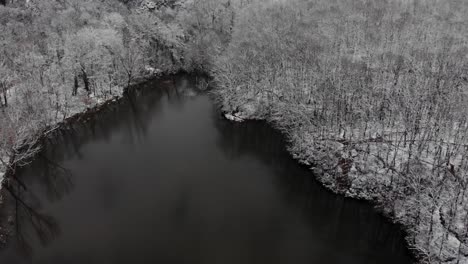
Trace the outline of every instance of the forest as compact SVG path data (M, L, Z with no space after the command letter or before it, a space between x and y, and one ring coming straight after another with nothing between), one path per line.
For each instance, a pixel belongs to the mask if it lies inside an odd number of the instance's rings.
M164 6L154 12L146 11L157 7L152 6L130 9L128 5L117 1L28 1L24 3L14 3L0 8L0 96L2 96L0 126L0 160L6 167L25 163L38 149L35 143L41 134L53 129L57 123L96 104L120 95L126 87L144 75L176 71L180 65L180 54L182 38L181 30L175 22L176 15L171 7ZM30 149L23 152L25 146Z
M468 15L468 0L243 0L129 1L29 0L23 3L11 3L0 7L0 94L1 98L0 127L0 160L4 169L26 164L39 149L36 143L41 134L51 130L61 121L94 105L121 95L126 88L144 76L182 71L207 74L212 77L213 94L224 111L234 120L265 119L284 132L290 141L289 150L296 159L313 168L320 181L333 190L348 196L376 201L385 213L407 228L409 244L423 263L468 263L468 157Z

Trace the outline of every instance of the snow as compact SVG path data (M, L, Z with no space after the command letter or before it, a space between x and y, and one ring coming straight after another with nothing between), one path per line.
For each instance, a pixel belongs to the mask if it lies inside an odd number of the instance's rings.
M0 162L0 185L3 182L4 176L6 172L6 168L3 163ZM1 157L3 161L7 161L9 160L7 156L0 156ZM2 155L1 152L0 155ZM1 185L0 187L1 189Z
M224 115L226 119L237 122L242 122L245 120L241 118L235 115L234 115L227 113Z
M153 75L157 75L162 73L163 72L159 69L152 67L148 65L146 67L145 65L145 70L147 74Z

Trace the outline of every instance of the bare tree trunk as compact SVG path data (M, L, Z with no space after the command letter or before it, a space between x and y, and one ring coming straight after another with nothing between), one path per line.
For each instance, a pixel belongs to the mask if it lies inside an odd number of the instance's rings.
M127 90L129 88L133 79L133 76L131 72L128 72L128 77Z
M7 97L7 92L6 85L4 83L0 83L0 88L2 89L0 89L3 95L3 104L6 108L8 106Z
M79 86L78 82L78 78L75 74L74 79L74 85L72 93L72 96L76 96L77 95L77 91Z
M84 89L89 93L90 93L90 84L89 79L84 67L82 65L81 69L82 73L82 77L84 85Z

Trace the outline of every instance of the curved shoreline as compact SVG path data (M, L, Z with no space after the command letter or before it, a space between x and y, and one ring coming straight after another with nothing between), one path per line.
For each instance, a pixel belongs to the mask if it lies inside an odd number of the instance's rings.
M433 165L422 158L420 163L403 163L405 167L417 172L410 174L397 170L402 166L401 160L406 153L403 147L398 156L392 141L376 136L363 140L352 141L343 139L339 135L319 134L306 123L305 125L289 126L292 121L287 118L287 107L294 108L286 102L276 101L262 102L256 97L252 98L250 94L229 94L221 89L217 94L219 107L223 109L224 117L229 120L241 122L245 120L264 120L283 133L288 140L288 151L292 157L309 169L314 171L315 177L324 187L335 193L351 198L373 202L374 207L392 222L400 225L405 232L406 247L411 251L416 263L425 263L468 264L468 250L466 224L468 213L463 205L466 201L464 189L455 189L459 177L454 173L449 173L453 168L438 167L436 173L445 169L439 178L429 178ZM395 167L388 162L393 160L399 167ZM423 158L432 157L429 153ZM244 101L236 100L242 97Z
M120 95L109 99L90 108L87 108L86 111L77 113L55 124L53 130L45 129L39 142L43 143L43 141L52 136L56 132L69 129L71 125L88 120L94 115L106 110L109 107L119 104L125 97L126 93L140 89L138 87L145 83L163 81L180 73L174 73L172 74L163 74L159 76L146 78L136 81L130 86L130 90L124 92ZM14 224L15 220L12 212L13 208L8 208L8 199L11 199L4 188L0 188L0 199L2 195L5 199L6 198L2 205L0 202L0 218L2 213L10 212L10 214L0 219L0 250L5 246L9 238L14 235ZM387 211L377 207L379 203L378 201L371 199L366 199L365 197L353 196L347 194L346 189L341 189L336 185L330 184L325 179L322 174L317 174L318 177L314 177L326 189L334 193L358 200L369 201L376 206L373 206L393 223L401 227L405 234L405 239L408 238L406 226L400 223ZM288 151L301 165L311 169L310 164L306 161L299 158L299 153L294 152L288 147ZM407 243L406 246L417 261L422 261L422 258L418 257L419 252L414 250L410 241L406 239ZM282 131L279 127L272 122L267 121L272 127L281 131ZM5 175L5 179L14 172L8 169ZM2 237L6 237L6 241L2 241ZM289 142L291 145L291 140L286 136ZM249 120L249 118L244 118L241 120ZM240 120L231 120L234 121L242 121Z
M324 189L333 193L344 196L348 198L370 203L379 213L393 224L397 225L403 232L406 243L405 246L413 259L415 263L430 263L427 259L427 254L416 246L410 235L412 227L398 220L395 216L392 208L388 208L379 198L382 194L360 192L356 193L350 193L348 189L340 187L340 183L332 176L327 172L323 171L321 167L323 164L314 163L306 158L304 158L304 154L294 150L292 146L294 140L279 125L266 118L246 115L238 112L231 112L223 110L223 117L232 122L242 122L252 120L263 120L282 133L287 140L288 144L287 149L288 153L302 166L312 171L311 173L314 177ZM228 106L221 104L218 106L223 109L227 109ZM337 173L337 170L332 172L333 173Z

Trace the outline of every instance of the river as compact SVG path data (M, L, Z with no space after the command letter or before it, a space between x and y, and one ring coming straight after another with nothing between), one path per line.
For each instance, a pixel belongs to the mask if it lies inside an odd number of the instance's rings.
M193 79L185 76L178 76L148 83L120 102L82 124L75 124L72 129L59 133L47 143L43 154L17 174L27 183L28 190L22 194L33 213L18 205L18 239L0 254L0 264L123 264L133 263L276 264L324 263L339 264L399 264L412 263L399 227L390 223L367 203L349 199L331 193L316 182L311 171L295 162L285 150L286 144L282 135L264 122L255 121L240 123L233 123L223 119L207 93L198 90Z

